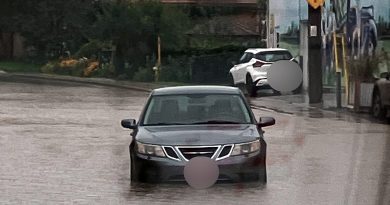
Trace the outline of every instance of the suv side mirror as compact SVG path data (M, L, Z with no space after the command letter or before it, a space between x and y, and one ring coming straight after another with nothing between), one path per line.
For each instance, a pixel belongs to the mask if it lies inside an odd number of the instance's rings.
M122 127L130 129L135 129L137 128L137 124L135 119L123 119L121 122Z
M231 61L231 63L233 66L237 65L237 62L235 61Z
M275 119L272 117L260 117L259 120L260 121L256 124L260 127L264 127L271 126L275 124Z

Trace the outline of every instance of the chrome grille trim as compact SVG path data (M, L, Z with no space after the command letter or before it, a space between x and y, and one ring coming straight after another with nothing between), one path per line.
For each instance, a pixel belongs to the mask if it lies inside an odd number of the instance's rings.
M231 146L230 150L228 154L222 157L219 157L215 160L217 161L228 158L228 156L229 158L233 150L234 146L234 144L227 144L229 145L225 145L219 150L218 155L219 156L221 154L223 149L228 146Z
M179 157L179 155L177 151L174 147L170 146L162 146L164 153L168 158L173 160L180 161L182 160L180 158L176 158L171 156L167 153L165 149L166 147L170 148L175 152L178 157Z
M187 159L181 151L180 149L183 148L216 148L216 149L213 154L210 158L213 159L215 159L216 155L219 154L219 153L221 149L221 145L217 145L213 146L177 146L175 147L177 152L181 158L185 160L185 161L189 161L189 159ZM209 153L204 153L206 154L210 154L213 152L207 152ZM200 152L195 152L198 153Z

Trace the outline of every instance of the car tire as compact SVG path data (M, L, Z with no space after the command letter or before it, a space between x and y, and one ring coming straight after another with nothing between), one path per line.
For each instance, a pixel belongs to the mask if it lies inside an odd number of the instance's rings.
M261 183L262 183L266 184L267 182L267 175L266 168L264 165L264 169L263 167L260 172L259 179L258 181Z
M292 91L293 94L300 94L302 91L302 83L299 87Z
M130 176L131 182L139 182L139 178L137 173L136 172L135 168L135 164L131 156L130 157Z
M242 174L240 177L240 181L243 182L252 182L256 183L265 184L267 183L267 177L266 168L264 165L264 167L259 169L259 172L250 173Z
M381 98L380 93L378 90L375 90L373 95L373 99L372 103L371 112L372 116L379 119L384 119L386 115L386 108L382 106Z
M249 96L252 97L256 97L257 95L257 88L255 84L252 79L252 77L248 74L246 77L246 90Z

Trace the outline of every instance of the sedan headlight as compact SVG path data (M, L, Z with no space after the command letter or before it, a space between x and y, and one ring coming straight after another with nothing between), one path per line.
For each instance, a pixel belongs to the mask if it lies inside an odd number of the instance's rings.
M138 142L136 142L136 148L137 152L142 154L149 155L157 156L161 157L165 157L165 154L161 146L157 145L145 144Z
M233 150L231 154L232 156L237 155L248 154L260 150L260 141L257 140L252 142L240 144L235 144Z

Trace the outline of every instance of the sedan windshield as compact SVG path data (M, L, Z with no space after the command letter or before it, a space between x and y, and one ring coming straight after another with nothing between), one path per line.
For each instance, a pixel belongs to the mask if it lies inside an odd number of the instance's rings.
M190 95L177 95L157 96L153 96L146 110L143 123L142 124L146 126L157 125L179 125L202 124L251 124L251 118L248 110L241 96L239 95L217 94L192 94Z

